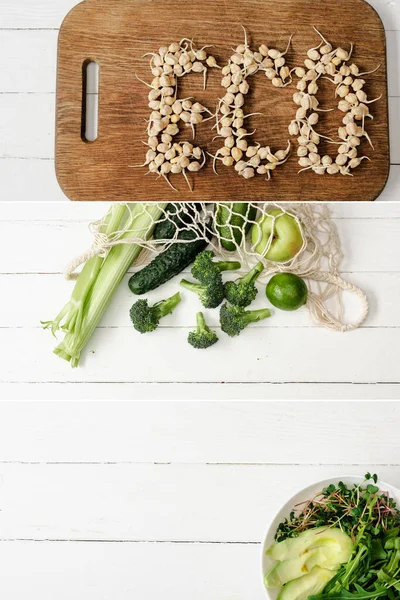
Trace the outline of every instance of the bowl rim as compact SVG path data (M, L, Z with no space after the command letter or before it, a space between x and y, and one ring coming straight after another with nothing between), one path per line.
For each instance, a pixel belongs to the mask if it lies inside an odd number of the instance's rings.
M296 492L282 504L281 508L276 512L268 522L263 537L261 545L260 570L262 587L265 595L269 600L275 600L275 596L272 595L264 585L264 578L265 574L264 565L265 555L267 540L270 536L272 527L279 521L285 517L283 513L289 505L293 506L297 501L298 496L318 486L324 487L328 485L342 481L353 483L361 483L365 481L365 477L357 475L338 475L315 481L310 483ZM378 477L377 484L382 490L386 490L392 494L395 498L396 502L400 505L400 489L386 482Z

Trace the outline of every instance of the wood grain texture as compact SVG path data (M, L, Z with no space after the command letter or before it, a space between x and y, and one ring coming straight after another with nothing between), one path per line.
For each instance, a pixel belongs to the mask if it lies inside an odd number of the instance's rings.
M249 327L245 335L233 340L221 334L219 343L205 353L197 353L187 345L187 334L194 328L174 327L170 320L170 328L165 327L157 331L156 339L150 335L140 337L127 323L126 327L97 329L87 346L79 369L72 370L70 365L52 353L55 343L49 332L27 328L2 330L0 335L7 354L3 353L0 383L59 382L158 383L240 383L244 382L263 383L279 382L290 383L377 383L386 384L399 383L398 352L400 333L399 328L384 328L359 329L348 334L338 334L311 327L306 329ZM49 318L38 310L38 319Z
M58 30L25 30L3 30L0 39L0 92L11 93L55 93L56 85L56 71ZM400 31L386 31L388 80L388 91L389 97L400 96L400 79L398 75L400 60Z
M0 301L0 397L7 398L122 398L228 398L355 398L399 398L400 388L397 347L400 341L398 308L400 259L397 251L400 227L400 205L396 203L338 203L331 206L345 255L342 267L345 278L366 290L370 303L370 313L364 328L342 336L314 328L305 310L293 313L275 311L272 318L251 327L235 341L224 335L214 348L201 355L188 347L186 339L199 306L194 295L185 294L180 310L163 320L161 329L153 335L141 336L131 329L128 312L133 300L125 280L114 297L85 353L82 368L75 370L51 353L55 343L49 332L40 331L40 320L54 318L69 297L74 283L62 280L62 269L74 256L89 247L92 241L87 225L102 216L109 205L102 203L24 203L0 203L0 287L5 290ZM346 319L351 319L360 309L356 298L354 304L346 293L343 299ZM177 291L178 279L169 283L164 295L157 289L149 296L154 302ZM217 314L210 311L206 315L210 323L217 324ZM261 292L257 299L257 306L265 305L265 295ZM9 252L17 239L22 252Z
M65 600L131 600L135 598L177 600L243 600L248 597L254 600L265 600L265 593L262 587L259 567L261 550L258 544L152 544L69 542L64 543L50 542L15 542L0 542L0 558L3 566L0 581L0 594L8 600L24 600L28 597L35 598Z
M57 30L68 11L72 9L80 0L35 0L34 6L31 0L2 0L0 7L0 16L1 30L12 29L21 31L25 29L33 29L37 30L52 29ZM368 3L378 11L387 31L400 30L400 14L398 0L368 0Z
M64 280L60 274L23 274L0 276L7 288L8 294L0 294L0 328L25 327L39 328L38 315L39 306L43 315L55 315L71 293L73 283ZM400 327L400 313L397 300L400 296L400 278L398 272L388 273L379 273L348 273L344 277L365 291L370 301L370 313L363 327L368 328ZM101 327L131 327L127 315L134 298L128 287L128 282L131 274L127 274L119 286L111 303L102 320ZM257 326L263 329L291 327L296 328L317 327L311 320L307 309L303 306L300 310L290 313L283 311L275 311L274 318L261 321ZM198 305L195 298L186 296L180 307L172 316L173 327L193 327L194 317ZM345 308L345 318L350 321L358 319L360 312L360 303L357 297L348 293L343 296ZM163 297L167 298L175 293L179 287L180 278L191 279L190 268L163 286ZM261 309L266 305L264 286L258 285L259 293L251 309ZM207 314L207 323L211 326L219 326L219 312L210 310ZM145 295L151 305L160 300L160 290L155 290ZM160 323L160 327L165 327L163 318ZM24 300L29 296L29 304ZM235 279L234 275L225 277Z
M398 423L400 419L400 402L297 402L297 397L291 402L252 402L248 396L244 402L220 402L213 400L206 402L114 402L0 402L0 454L2 463L124 463L167 463L289 465L346 465L346 472L350 464L379 465L399 465ZM396 485L400 484L400 474L396 472L396 482L379 471L382 478Z
M12 202L0 203L0 222L44 222L49 224L53 222L78 223L81 228L87 226L92 222L102 218L112 206L112 202L106 203L92 203L88 202L76 203L72 210L70 202L50 202L50 197L46 197L41 201L34 202L26 201L22 204ZM357 220L370 220L383 221L400 219L400 203L396 202L380 203L364 203L360 204L344 203L331 204L329 208L333 219L340 222L352 219ZM397 184L400 190L400 167ZM392 197L396 194L393 184ZM340 228L341 223L337 223ZM397 171L394 167L393 172Z
M29 590L31 597L90 600L139 597L154 600L160 597L226 600L263 597L259 574L260 540L270 518L289 496L312 481L326 477L377 471L384 480L399 486L397 422L399 403L272 403L113 403L71 403L0 404L0 487L2 500L0 518L0 555L3 566L0 589L6 599L23 600Z
M222 7L211 0L187 5L183 12L181 3L171 1L166 11L162 0L86 0L69 13L60 30L58 57L56 167L59 184L72 200L97 200L178 201L193 200L218 201L244 199L258 201L277 199L282 201L331 200L374 200L386 184L389 167L387 92L385 33L380 18L372 7L363 0L328 0L323 3L316 0L273 0L267 3L257 0ZM233 168L221 168L219 179L212 172L211 163L193 177L194 191L191 195L183 180L172 181L180 187L177 194L164 181L144 176L145 170L130 169L129 165L141 163L145 154L142 143L146 136L142 120L148 117L147 88L135 79L135 74L149 81L148 59L141 58L144 53L186 36L192 37L198 45L215 44L213 52L220 64L224 64L230 54L229 48L242 41L241 24L245 26L254 44L266 43L283 49L291 32L294 36L288 59L290 65L301 64L308 48L318 41L310 26L315 25L336 45L356 44L354 60L362 68L368 70L381 63L381 70L368 77L367 93L371 99L383 93L381 101L374 106L375 120L367 126L375 145L372 162L357 169L354 177L319 177L309 172L297 175L298 166L295 155L275 173L269 184L261 177L246 181L236 175ZM257 139L277 149L286 146L288 122L293 118L296 108L292 100L293 87L275 90L260 74L256 76L245 110L262 112L268 116L254 118L248 125L258 129ZM99 138L92 144L81 140L82 86L82 67L86 60L96 60L100 65L99 113ZM182 94L191 95L212 109L221 93L220 72L210 72L207 90L203 93L201 78L190 77L182 86ZM198 129L195 142L211 152L219 146L210 142L210 128L203 124ZM325 134L335 135L339 121L338 110L320 119ZM324 85L319 98L322 106L333 106L333 89Z
M6 216L7 212L6 206L0 212L3 218L0 222L0 273L62 273L65 266L76 256L92 245L93 238L88 229L89 222L95 220L98 214L102 217L101 205L93 212L93 216L85 223L76 222L72 213L69 218L61 209L61 218L45 219L46 206L34 204L35 213L31 220L9 221ZM399 218L384 217L380 219L359 219L355 217L340 220L338 227L345 256L341 266L341 272L400 272L400 260L397 249L400 230ZM10 253L8 249L15 245L15 240L23 240L28 252ZM38 240L45 240L45 245L38 244ZM383 205L388 215L389 206ZM382 248L383 239L385 244L386 251ZM21 209L18 205L16 208L22 213ZM69 290L73 284L69 281Z
M0 404L0 479L1 501L0 525L1 595L8 600L23 600L28 597L63 600L129 600L133 598L190 600L261 600L265 598L259 572L261 547L258 543L272 514L286 498L315 479L346 474L360 475L369 469L394 485L399 485L397 422L400 408L399 403L251 403L237 403L49 403Z
M54 383L32 383L0 384L1 396L11 401L23 401L29 398L33 401L37 398L53 403L59 401L77 402L92 399L96 401L130 401L134 399L143 401L154 401L163 398L167 403L170 398L180 401L203 401L206 397L220 400L235 401L251 398L253 400L272 400L276 402L296 397L296 401L305 400L325 401L349 398L362 401L371 400L398 400L400 396L400 382L382 385L375 383L370 384L318 383L249 383L243 382L239 384L199 383L138 383L121 382L117 383L76 383L72 382Z
M268 523L288 499L304 486L325 478L349 475L362 476L374 463L364 460L362 464L348 465L257 465L95 464L68 465L0 464L2 507L0 514L0 541L17 539L54 540L95 540L131 542L212 542L216 543L259 542ZM399 486L400 476L390 467L373 467L383 480ZM364 445L358 454L353 455L355 461L366 450ZM296 453L294 440L291 444L292 457ZM317 456L318 445L314 445Z

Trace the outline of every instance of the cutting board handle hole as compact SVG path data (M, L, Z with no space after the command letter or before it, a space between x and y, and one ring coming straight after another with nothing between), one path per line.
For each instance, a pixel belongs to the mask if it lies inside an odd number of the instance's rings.
M84 142L93 142L97 140L98 136L98 113L99 83L99 64L93 60L88 60L83 63L82 74L82 114L81 137Z

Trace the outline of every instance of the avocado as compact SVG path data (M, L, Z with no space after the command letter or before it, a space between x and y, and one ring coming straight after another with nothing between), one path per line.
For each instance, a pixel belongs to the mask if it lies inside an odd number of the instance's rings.
M322 592L329 580L335 575L335 571L330 570L315 566L308 574L293 580L283 586L276 600L307 600L309 596Z
M332 570L337 570L339 566L339 562L337 559L337 550L329 546L321 546L310 551L305 551L301 556L280 562L269 571L265 577L265 586L268 588L278 588L290 581L303 576L308 573L316 566L323 567Z
M273 560L284 561L296 558L312 550L321 546L328 546L337 551L337 557L336 564L346 563L349 559L353 550L353 544L349 536L345 534L338 528L319 527L307 530L299 534L299 536L294 538L288 538L281 542L275 543L268 549L266 554Z

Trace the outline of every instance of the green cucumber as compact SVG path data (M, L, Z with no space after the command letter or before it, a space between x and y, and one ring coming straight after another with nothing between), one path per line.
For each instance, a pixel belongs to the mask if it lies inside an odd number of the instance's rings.
M192 263L196 256L207 247L209 241L202 239L197 239L197 234L192 230L184 230L179 233L178 238L171 246L154 258L152 262L147 265L140 271L134 274L130 279L128 284L130 289L134 294L141 295L155 289L168 281ZM179 243L179 240L185 240L186 243ZM195 241L187 243L187 239Z
M257 210L253 205L245 202L239 203L219 203L216 214L216 229L221 239L221 244L224 249L231 252L235 251L237 246L241 244L244 236L248 233L252 225L251 221L255 221Z
M176 230L183 229L189 223L193 222L193 217L197 209L198 211L198 205L189 205L187 212L182 211L180 203L169 203L166 207L162 216L162 220L156 224L153 234L153 238L157 240L171 239L174 237ZM163 218L165 214L169 218Z

